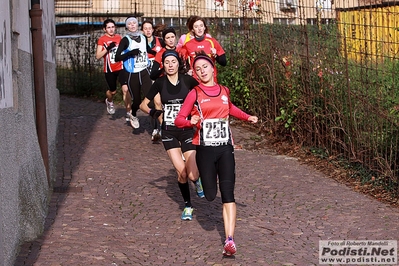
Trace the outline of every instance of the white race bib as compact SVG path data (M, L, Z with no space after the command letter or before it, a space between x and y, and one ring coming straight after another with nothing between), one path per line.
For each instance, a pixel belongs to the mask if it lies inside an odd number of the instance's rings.
M140 53L136 56L135 67L137 69L141 70L146 68L148 64L147 58L148 60L147 53L145 52L141 52L140 50Z
M116 63L115 59L117 48L115 47L111 49L109 53L110 62L111 64L115 64Z
M180 110L181 106L181 104L165 104L164 109L164 118L163 116L166 125L173 126L175 125L174 122L177 115Z
M216 118L214 119L206 119L204 120L202 125L203 133L203 139L206 146L213 146L224 145L228 143L229 137L229 123L228 119Z

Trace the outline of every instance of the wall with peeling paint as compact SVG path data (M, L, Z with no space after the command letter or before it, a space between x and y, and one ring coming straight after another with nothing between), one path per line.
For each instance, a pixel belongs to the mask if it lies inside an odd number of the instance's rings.
M22 0L7 0L2 2L0 10L0 150L0 265L4 266L13 265L19 250L19 246L24 242L33 240L43 232L51 190L48 184L45 167L42 159L36 131L32 47L29 11L31 7L30 1ZM50 168L50 179L55 181L56 169L56 138L59 115L59 93L56 87L55 43L55 31L54 0L42 0L40 6L43 11L42 22L45 75L44 79L46 95L47 117L47 128Z

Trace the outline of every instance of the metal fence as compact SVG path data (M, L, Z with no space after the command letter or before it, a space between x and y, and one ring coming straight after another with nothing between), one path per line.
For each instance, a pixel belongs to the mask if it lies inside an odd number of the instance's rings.
M264 1L214 1L152 0L139 2L123 0L85 1L56 1L57 31L57 58L58 86L61 92L88 95L105 92L101 60L96 60L94 56L97 38L102 34L101 25L103 20L110 17L120 25L118 33L124 35L124 21L127 16L134 15L141 21L149 18L156 25L174 26L179 36L187 31L185 27L186 18L191 15L201 15L206 19L213 36L220 41L226 52L229 65L218 68L218 80L231 89L234 103L247 111L258 115L262 122L260 131L282 138L288 138L300 146L310 148L321 156L335 159L362 168L361 181L377 183L384 186L397 198L399 177L398 168L398 144L399 92L397 55L399 50L399 8L394 1L356 1L356 5L350 1L304 1L286 0Z

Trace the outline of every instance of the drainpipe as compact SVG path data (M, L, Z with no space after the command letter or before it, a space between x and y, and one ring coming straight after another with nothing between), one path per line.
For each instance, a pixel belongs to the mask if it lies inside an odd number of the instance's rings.
M46 102L44 80L44 64L43 47L42 24L42 10L40 7L40 0L31 0L31 10L29 10L29 14L31 21L32 47L34 72L34 89L36 112L36 125L38 140L42 157L46 171L48 184L50 187L49 162L47 130L46 109Z

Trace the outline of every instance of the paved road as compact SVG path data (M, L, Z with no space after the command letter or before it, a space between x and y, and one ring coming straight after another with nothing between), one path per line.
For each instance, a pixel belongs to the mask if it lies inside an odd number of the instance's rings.
M148 117L140 112L141 129L135 130L126 125L122 108L112 117L106 113L105 104L86 100L62 96L58 149L58 175L46 224L46 230L41 238L23 246L15 265L163 265L318 265L318 240L369 239L374 240L399 239L399 211L352 190L293 158L278 155L265 151L236 150L236 195L238 218L235 238L238 249L237 255L232 258L222 258L222 242L224 238L220 195L212 202L197 198L192 186L193 202L195 209L193 221L180 221L183 206L174 170L161 144L151 144ZM250 143L254 133L238 128L233 128L236 144Z

